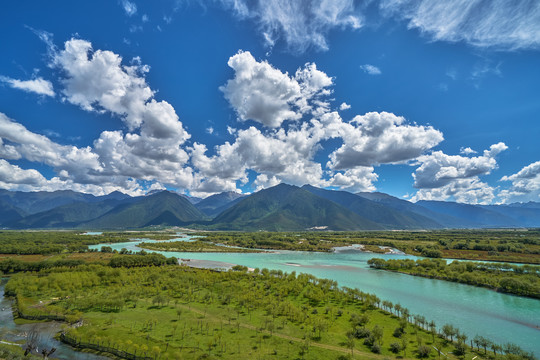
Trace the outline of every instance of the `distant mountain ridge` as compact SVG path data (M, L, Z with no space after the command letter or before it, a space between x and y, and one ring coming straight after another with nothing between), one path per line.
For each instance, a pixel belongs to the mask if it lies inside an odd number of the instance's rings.
M371 230L384 229L383 226L366 219L347 209L331 201L315 195L304 189L291 185L282 184L260 191L244 199L215 218L212 223L212 228L223 230L259 230L282 231L303 230L316 227L320 227L335 230L358 230L367 229Z
M136 198L136 200L121 204L97 218L78 225L89 228L140 228L154 225L165 226L183 226L205 219L204 215L192 205L190 201L178 194L167 191L162 191L153 195Z
M222 193L216 194L203 199L195 204L195 205L199 210L207 215L207 216L214 217L231 207L237 203L247 195L231 192L224 192Z
M213 195L203 199L195 198L169 191L155 191L145 196L132 197L117 191L104 196L97 196L69 191L41 192L14 192L0 189L0 226L10 229L76 229L134 229L152 226L193 226L210 230L267 231L292 231L313 229L342 230L381 230L385 229L410 230L456 228L489 228L540 227L540 203L533 202L502 205L475 205L438 201L420 201L414 203L379 192L354 194L349 192L328 190L306 185L300 187L282 184L248 195L228 192Z
M310 185L304 185L302 188L316 195L323 197L336 203L348 209L369 220L382 225L386 228L391 229L433 229L442 228L443 226L431 219L405 209L399 211L393 208L357 195L348 192L328 190L314 187Z

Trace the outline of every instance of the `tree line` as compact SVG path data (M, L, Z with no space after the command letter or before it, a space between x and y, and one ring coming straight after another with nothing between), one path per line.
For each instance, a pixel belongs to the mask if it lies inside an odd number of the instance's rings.
M373 258L368 261L369 266L373 268L400 272L407 274L462 283L476 286L489 288L494 290L527 297L540 298L540 266L530 265L516 265L504 263L493 263L454 261L447 263L446 260L432 259L422 259L418 260L404 259L392 259L386 260L378 258Z

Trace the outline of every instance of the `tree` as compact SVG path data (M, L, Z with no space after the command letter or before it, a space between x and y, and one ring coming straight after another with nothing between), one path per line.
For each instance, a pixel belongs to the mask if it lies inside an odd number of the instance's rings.
M366 314L359 315L354 313L353 313L350 320L352 325L353 329L357 327L357 326L364 327L369 321L370 320L368 315Z
M487 348L490 344L491 342L487 339L481 336L477 335L473 340L473 342L477 345L478 349L480 347L482 347L484 350L485 355L487 352Z
M154 359L158 359L157 358L161 352L161 350L159 346L153 346L152 351L152 352L154 355Z
M393 336L397 338L401 338L401 337L405 332L403 328L402 327L398 327L394 330L393 335Z
M420 358L424 358L428 357L431 351L431 348L428 346L424 345L420 345L418 348L418 354Z
M113 251L112 247L108 246L102 246L101 248L101 252L106 253L112 253Z
M402 306L398 303L399 304L395 304L394 307L397 316L400 316L402 308Z
M436 323L432 320L431 322L430 320L429 327L430 331L432 335L432 341L436 340L435 339L436 329Z
M354 349L355 345L354 336L352 334L348 334L347 337L347 343L346 341L347 346L351 351L351 357L355 356L354 355Z
M164 295L162 294L158 294L152 299L152 303L155 305L162 306L166 303L168 302L168 298Z
M401 343L397 342L393 342L395 343L391 343L389 347L390 351L391 351L396 354L400 352L402 349Z
M466 352L466 348L467 348L464 342L460 341L458 341L455 345L454 354L457 356L464 356Z
M447 340L449 337L451 342L452 340L453 342L453 338L456 333L457 333L457 329L453 327L453 326L449 324L445 324L442 329L443 334Z
M402 348L404 356L406 356L406 349L408 345L408 341L406 337L402 337L401 342Z
M499 345L493 342L490 345L491 350L494 352L494 355L497 355L497 351L499 351L499 353L502 349L503 348Z
M375 325L372 330L372 335L376 342L380 344L383 336L383 330L379 325Z
M390 312L392 312L393 306L392 302L388 301L389 300L384 300L383 302L382 300L382 305L384 309Z

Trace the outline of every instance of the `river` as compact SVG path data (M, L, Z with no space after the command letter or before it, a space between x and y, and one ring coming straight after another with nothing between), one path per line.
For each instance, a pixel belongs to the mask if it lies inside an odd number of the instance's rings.
M254 268L261 268L309 273L317 277L335 280L341 285L359 289L376 295L383 300L389 300L395 304L399 303L410 310L412 314L423 314L428 321L434 320L439 328L447 322L457 327L471 339L478 334L486 337L499 344L510 342L518 345L525 350L534 352L536 356L540 356L540 300L515 296L462 284L424 278L373 269L369 268L367 261L372 257L391 258L404 258L417 259L413 256L396 254L373 254L351 249L328 253L292 251L277 251L261 253L209 253L157 252L169 257L173 256L182 259L192 259L192 265L208 267L225 267L236 264ZM60 330L60 324L54 322L38 323L37 328L41 335L42 346L54 347L58 349L52 358L71 360L100 360L106 358L90 354L78 352L53 339L53 335ZM15 325L10 309L10 301L3 297L4 279L0 286L0 339L7 341L25 340L21 334L27 333L33 324ZM109 246L117 250L125 249L135 251L141 250L137 245L141 242L155 242L155 240L139 239L124 243L92 245L88 247L99 250L103 246ZM180 240L190 241L189 236Z
M14 323L12 308L12 301L4 296L4 287L7 280L5 277L0 280L0 340L9 343L21 342L25 343L29 333L33 331L39 333L39 338L37 344L38 352L45 348L49 350L54 347L56 350L48 359L74 360L108 360L109 358L92 354L77 351L61 342L54 339L55 334L61 331L62 323L56 322L42 322L19 324Z
M540 356L540 301L535 299L520 297L462 284L413 276L368 268L367 260L375 257L400 259L404 258L417 259L413 256L396 254L381 255L353 250L329 253L292 251L278 251L262 253L214 253L154 252L183 259L193 259L197 265L214 266L214 262L243 265L249 267L309 273L317 277L335 280L340 285L359 289L376 295L383 300L389 300L395 304L399 303L410 310L412 314L422 314L428 321L434 320L439 328L448 323L457 327L471 339L477 334L486 337L499 344L510 342L518 345L525 350L534 352L536 356ZM135 251L141 250L137 245L142 241L155 243L155 240L138 239L134 241L123 243L94 245L89 248L99 249L105 245L117 250L125 249ZM190 240L189 236L183 240Z

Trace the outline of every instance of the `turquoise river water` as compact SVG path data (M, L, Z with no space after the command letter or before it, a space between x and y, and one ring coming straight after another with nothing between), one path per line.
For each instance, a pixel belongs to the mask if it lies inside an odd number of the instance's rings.
M191 259L191 264L208 267L238 264L253 268L266 268L290 272L294 271L308 273L320 278L334 279L340 285L359 289L376 295L383 300L389 300L395 304L399 303L410 310L412 314L423 314L428 321L434 320L439 328L448 323L457 327L471 339L478 334L486 337L499 344L510 342L518 345L525 350L534 352L536 356L540 356L540 300L515 296L467 285L418 277L368 268L367 260L374 257L389 258L415 258L414 256L395 254L382 255L352 250L342 250L331 253L288 251L279 251L263 253L207 253L157 252L169 257L173 256L182 259ZM139 239L131 242L89 246L98 250L103 246L110 246L114 249L141 250L137 245L143 240ZM191 241L188 237L168 241ZM156 242L151 239L144 242Z

